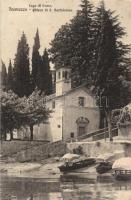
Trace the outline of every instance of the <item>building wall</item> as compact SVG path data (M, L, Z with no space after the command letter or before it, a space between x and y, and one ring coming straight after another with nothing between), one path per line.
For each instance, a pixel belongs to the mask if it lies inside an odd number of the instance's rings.
M83 107L88 108L86 107L92 108L97 107L96 104L95 100L91 95L86 92L86 89L82 88L81 88L74 90L74 92L68 93L69 94L65 96L64 100L64 102L65 100L64 105L67 106L79 107L78 100L79 97L84 97L85 101L85 106Z
M70 138L70 132L74 132L76 138L77 136L77 125L76 121L79 117L83 117L88 119L89 120L89 124L87 126L87 133L89 133L95 131L99 129L99 110L95 103L95 101L93 97L87 93L84 89L80 88L64 96L56 98L47 102L47 108L51 109L53 111L49 120L47 124L40 124L37 128L37 125L34 129L34 139L40 139L52 141L56 141ZM84 97L85 99L85 105L84 107L80 107L78 103L78 98L80 97ZM52 103L55 99L55 107L56 108L52 109Z
M99 114L99 110L97 106L96 105L94 98L90 95L84 90L83 89L79 89L70 94L66 96L65 95L64 103L65 101L64 105L63 124L63 139L67 139L70 138L70 133L72 132L74 133L74 137L77 137L78 135L77 125L76 120L81 117L87 118L89 121L88 125L87 123L86 132L87 134L91 132L95 131L99 129L99 118L100 120ZM85 101L85 105L84 107L80 107L78 103L78 98L80 97L84 97Z
M47 108L48 108L53 111L52 112L48 121L46 124L40 124L40 125L35 127L34 130L34 139L39 139L47 140L55 142L55 141L62 140L62 124L63 108L63 97L60 98L56 99L55 98L55 107L56 108L52 109L52 103L54 100L51 100L46 103Z
M48 122L44 124L42 123L38 125L34 126L34 140L43 140L52 141L53 139L52 140L52 135L50 130L50 126L49 122Z
M67 68L69 69L65 68L61 68L57 70L56 75L56 96L59 96L63 94L63 93L71 90L71 86L70 71L72 69ZM66 73L66 78L65 75L65 71Z
M65 114L63 120L63 138L66 139L70 138L70 133L72 132L74 133L74 137L76 138L78 137L78 133L76 120L80 117L83 117L88 119L89 121L86 128L86 134L90 133L91 132L95 131L99 129L99 111L98 109L90 108L82 108L74 107L68 106L70 107L66 107Z
M57 82L56 85L56 95L59 96L63 94L65 92L71 90L71 81L69 80L64 82L64 85L62 80L61 80Z

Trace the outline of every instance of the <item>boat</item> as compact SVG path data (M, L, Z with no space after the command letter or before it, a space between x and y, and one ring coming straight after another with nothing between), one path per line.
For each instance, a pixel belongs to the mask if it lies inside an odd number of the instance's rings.
M112 170L112 164L113 163L104 161L102 162L101 162L97 165L96 170L97 173L99 174L103 174L108 172Z
M125 158L121 158L115 161L112 167L113 171L113 173L112 173L115 178L115 179L120 180L131 180L131 157L123 157Z
M73 154L67 154L63 156L63 159L64 163L60 166L58 166L58 167L60 171L61 172L65 173L74 171L87 167L89 167L97 162L96 161L94 158L89 158L81 155Z

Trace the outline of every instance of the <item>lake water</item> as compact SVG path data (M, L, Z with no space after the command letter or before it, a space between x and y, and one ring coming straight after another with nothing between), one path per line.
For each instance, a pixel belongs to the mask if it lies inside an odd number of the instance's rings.
M20 178L5 176L1 176L0 187L1 188L0 192L1 200L131 200L131 181L117 181L113 179L109 178L110 179L100 178L80 178L76 176L63 176L62 175L60 179L50 179L24 178Z

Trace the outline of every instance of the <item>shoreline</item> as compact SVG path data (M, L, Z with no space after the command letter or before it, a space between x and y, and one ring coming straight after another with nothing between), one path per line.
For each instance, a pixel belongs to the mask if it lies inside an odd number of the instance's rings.
M1 163L0 168L0 175L5 175L15 177L22 177L39 178L59 178L61 173L60 172L58 168L58 165L60 165L60 162L42 163L24 162L26 163L18 163L14 162L16 163Z

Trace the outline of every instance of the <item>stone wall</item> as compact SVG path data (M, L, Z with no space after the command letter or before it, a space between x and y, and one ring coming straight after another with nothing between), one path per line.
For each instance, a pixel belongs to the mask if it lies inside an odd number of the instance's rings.
M48 142L38 141L23 141L17 140L13 140L11 141L2 141L0 145L0 154L3 156L9 156L18 152L22 150L23 150L33 147L46 144Z
M94 142L79 142L69 143L67 144L67 148L68 152L73 152L73 148L74 149L78 148L78 146L81 146L83 150L84 154L86 154L88 156L92 157L96 157L103 154L114 153L115 153L118 157L120 153L121 155L119 156L130 156L131 154L131 144L122 143L116 142L107 142L101 141L98 141Z
M1 155L4 157L10 158L7 160L14 161L24 162L27 161L41 161L41 160L49 157L60 156L64 155L66 152L66 145L64 142L60 141L52 143L39 142L33 141L32 142L28 141L6 141L1 144Z

